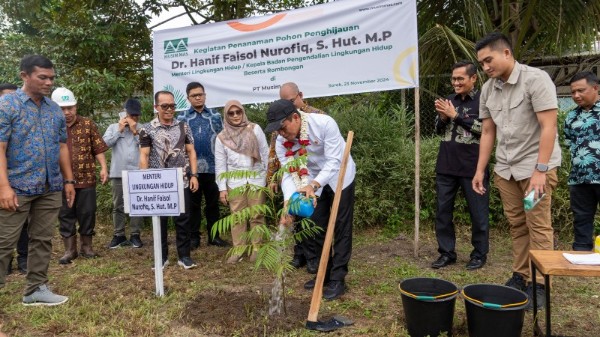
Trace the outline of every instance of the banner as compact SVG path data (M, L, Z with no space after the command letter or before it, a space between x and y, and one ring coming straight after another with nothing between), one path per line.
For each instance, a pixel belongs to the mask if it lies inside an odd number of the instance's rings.
M153 57L155 91L168 90L174 93L178 110L182 110L189 106L185 91L186 85L193 80L202 83L207 94L206 106L223 106L227 100L236 99L245 104L251 103L270 102L279 98L279 87L286 82L296 82L306 98L418 87L418 70L416 0L345 0L263 16L154 32Z

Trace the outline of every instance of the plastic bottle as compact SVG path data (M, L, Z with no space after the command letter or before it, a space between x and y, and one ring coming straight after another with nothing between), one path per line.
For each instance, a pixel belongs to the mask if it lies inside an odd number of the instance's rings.
M535 190L532 190L523 200L524 206L524 210L527 212L534 208L542 199L545 195L545 193L535 200L534 199Z
M595 237L594 252L596 253L600 253L600 235L599 235Z

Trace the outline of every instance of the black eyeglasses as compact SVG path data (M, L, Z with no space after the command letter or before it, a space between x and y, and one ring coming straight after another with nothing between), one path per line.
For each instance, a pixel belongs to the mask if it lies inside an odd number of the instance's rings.
M199 93L197 94L189 95L188 97L195 99L203 97L207 94L203 93Z
M227 113L228 116L232 116L243 115L243 111L241 110L229 110Z
M162 104L158 105L162 110L175 110L176 106L175 104Z
M293 98L288 100L292 103L295 103L295 100L298 98L299 94L299 93Z

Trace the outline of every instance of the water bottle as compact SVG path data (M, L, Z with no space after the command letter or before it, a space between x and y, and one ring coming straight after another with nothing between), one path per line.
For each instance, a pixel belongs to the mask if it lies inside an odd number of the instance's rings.
M524 210L527 212L534 208L542 199L545 195L545 193L540 196L535 200L534 201L535 190L532 190L523 200L524 206Z
M599 235L595 237L594 252L596 253L600 253L600 235Z

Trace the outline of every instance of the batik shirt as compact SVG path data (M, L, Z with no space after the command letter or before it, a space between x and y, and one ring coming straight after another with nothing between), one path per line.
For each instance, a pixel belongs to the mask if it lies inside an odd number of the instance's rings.
M453 104L457 113L456 118L452 120L448 118L444 121L437 115L435 123L436 133L442 136L436 164L436 172L441 174L452 175L462 177L473 177L475 173L479 154L479 140L481 135L482 125L481 120L478 119L479 115L479 91L473 90L463 98L460 94L453 94L447 97Z
M67 142L69 150L74 178L76 182L75 188L86 188L96 186L96 172L95 159L96 155L106 152L108 147L98 131L96 124L88 118L77 116L75 122L67 128L68 138Z
M189 144L194 145L194 139L190 129L186 123L176 120L170 125L163 125L157 117L150 122L142 126L139 133L140 148L151 147L148 164L149 168L176 168L181 167L183 171L185 189L189 186L189 182L188 173L191 173L189 159L184 145Z
M194 146L197 157L198 173L215 173L215 143L217 135L222 131L223 127L222 117L219 113L205 107L201 112L197 112L193 107L176 118L180 121L186 122L191 130L194 140Z
M6 153L8 177L11 186L17 195L33 196L43 194L47 192L58 192L63 190L63 180L59 165L60 151L60 143L66 143L67 139L66 123L64 115L60 107L48 98L43 97L39 107L23 90L19 89L14 93L6 94L0 98L0 142L7 143ZM47 183L50 189L45 188Z
M568 185L585 184L600 184L600 99L590 110L586 111L579 107L569 112L566 118L564 127L565 143L570 150L571 158L571 169L568 181Z

